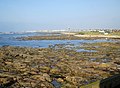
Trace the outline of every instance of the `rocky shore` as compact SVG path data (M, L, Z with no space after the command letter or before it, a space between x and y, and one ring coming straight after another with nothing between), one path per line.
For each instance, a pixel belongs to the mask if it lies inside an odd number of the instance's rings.
M120 36L112 36L98 35L74 35L64 34L60 34L62 35L58 35L44 36L35 36L21 37L20 37L16 39L23 40L75 40L88 39L106 39L104 38L111 39L120 39Z
M57 49L53 47L46 48L40 49L42 48L38 48L18 47L6 46L0 47L0 87L4 88L8 87L13 88L78 88L83 85L99 80L109 77L115 74L120 74L120 43L118 42L114 43L104 42L105 43L100 43L84 44L81 48L93 50L97 50L97 52L77 52L73 50L62 48Z
M105 37L80 37L72 35L53 35L51 36L35 36L21 37L20 37L16 39L23 40L74 40L87 39L100 39Z

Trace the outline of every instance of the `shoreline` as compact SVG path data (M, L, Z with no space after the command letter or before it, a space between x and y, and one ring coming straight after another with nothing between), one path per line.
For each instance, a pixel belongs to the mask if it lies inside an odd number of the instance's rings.
M35 36L21 37L16 39L25 40L75 40L88 39L102 39L106 38L111 39L120 39L120 36L115 36L101 35L78 35L74 34L74 35L69 34L71 35L67 34L66 35L62 35L54 36L56 35L46 36Z
M116 36L108 35L75 35L73 36L82 37L89 37L102 38L111 38L120 39L120 36Z
M14 83L10 86L13 87L23 87L21 86L28 87L41 87L41 88L45 86L46 87L55 88L55 86L64 87L71 87L73 88L88 84L111 76L120 73L120 68L119 66L120 62L119 57L120 59L120 53L119 51L120 47L120 43L108 42L109 43L105 42L106 43L99 42L101 43L86 44L83 46L81 46L85 49L96 50L99 52L77 52L75 51L62 48L63 49L46 48L44 49L40 48L36 48L18 47L8 46L0 47L0 65L1 63L0 72L0 78L3 86L4 85L5 85L12 82Z

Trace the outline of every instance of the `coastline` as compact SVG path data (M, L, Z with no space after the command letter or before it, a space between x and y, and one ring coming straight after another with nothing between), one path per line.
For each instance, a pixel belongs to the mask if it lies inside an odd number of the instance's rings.
M120 36L116 35L95 35L89 34L85 35L87 34L83 35L82 35L74 33L61 33L61 35L57 35L43 36L35 36L21 37L20 37L16 39L25 40L75 40L88 39L106 39L104 38L111 39L120 39Z
M19 40L75 40L88 39L88 40L91 39L89 40L94 39L107 39L105 38L110 39L120 39L120 36L110 36L96 35L62 35L60 36L35 36L23 37L16 38Z
M120 39L120 36L113 35L115 36L111 35L75 35L73 36L82 37L88 37L101 38L111 38L116 39Z
M119 74L120 73L119 66L120 62L119 58L120 52L119 53L120 44L119 42L113 43L115 42L107 42L103 43L99 42L101 43L86 44L82 47L88 49L97 50L97 52L77 52L75 51L62 48L61 49L47 48L42 49L40 48L34 48L18 47L6 46L0 47L0 65L1 63L0 72L0 77L2 84L2 86L7 86L7 82L8 83L14 82L11 85L11 87L23 87L21 86L30 87L36 87L34 86L41 87L46 87L55 88L55 86L63 87L73 87L71 88L78 87L91 83L111 76L115 74ZM98 46L99 47L94 47L94 46Z

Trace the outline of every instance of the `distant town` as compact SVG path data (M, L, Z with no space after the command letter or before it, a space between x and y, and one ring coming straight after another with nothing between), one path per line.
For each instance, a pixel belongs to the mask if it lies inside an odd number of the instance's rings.
M0 32L0 34L17 34L28 33L41 32L49 32L47 33L55 32L53 33L57 32L61 33L62 32L87 32L85 31L94 32L98 32L106 34L105 35L111 32L120 32L120 29L77 29L67 28L69 29L64 29L50 30L38 30L28 31L14 32L13 31L7 32Z

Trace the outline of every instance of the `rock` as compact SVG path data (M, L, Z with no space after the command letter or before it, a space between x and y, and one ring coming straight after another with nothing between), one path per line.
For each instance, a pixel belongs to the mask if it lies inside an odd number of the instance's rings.
M33 88L35 88L36 84L36 82L32 82L30 83Z
M11 62L5 62L5 64L10 65L14 64Z
M43 67L40 67L40 71L44 73L46 73L50 71L50 67L45 66L41 66Z
M83 79L82 77L75 77L67 76L65 80L75 85L79 85L80 81L84 80Z
M46 81L45 77L41 75L33 75L32 78L36 80L42 81Z
M57 68L52 68L50 71L51 74L59 74L60 70Z
M120 63L119 56L120 58L120 54L119 50L120 46L119 44L116 49L116 45L112 46L112 43L107 43L111 46L101 46L101 44L95 44L93 45L89 44L82 48L88 49L86 48L91 49L95 46L100 46L96 48L99 52L78 52L61 48L67 45L63 44L64 45L56 45L58 49L54 49L46 48L45 49L18 47L9 47L11 46L5 47L0 47L0 80L0 84L4 84L11 83L10 79L8 78L12 78L16 77L18 82L19 83L14 83L13 86L9 86L9 87L14 88L22 88L23 86L26 88L32 88L30 87L37 88L56 88L52 86L52 82L53 82L54 86L56 82L61 84L61 88L77 88L81 85L84 85L88 83L108 77L112 75L117 74L116 72L120 72ZM102 58L108 53L110 53L110 57L108 54L107 57L112 58L109 63L102 63ZM96 59L93 61L89 61L91 57Z
M47 82L41 82L39 88L54 88L54 87L51 83ZM38 87L38 86L37 85L37 87Z
M61 83L65 82L64 81L62 78L58 78L57 81Z
M38 73L34 71L28 72L32 75L37 75Z
M105 68L110 67L110 64L108 63L102 63L98 66L101 68Z
M43 88L45 87L45 84L42 83L41 86Z
M0 77L0 85L1 83L0 87L3 88L7 88L16 83L18 81L14 78L8 77Z
M51 80L50 76L46 73L44 73L43 76L44 77L46 81L51 82Z
M26 64L25 64L18 62L13 64L15 68L20 69L22 69L26 68Z
M74 85L69 83L64 83L66 84L63 84L61 88L80 88Z
M75 80L76 82L75 77L68 76L64 79L67 81L71 83L75 82Z
M0 51L0 57L4 56L3 55L2 51L1 53Z

